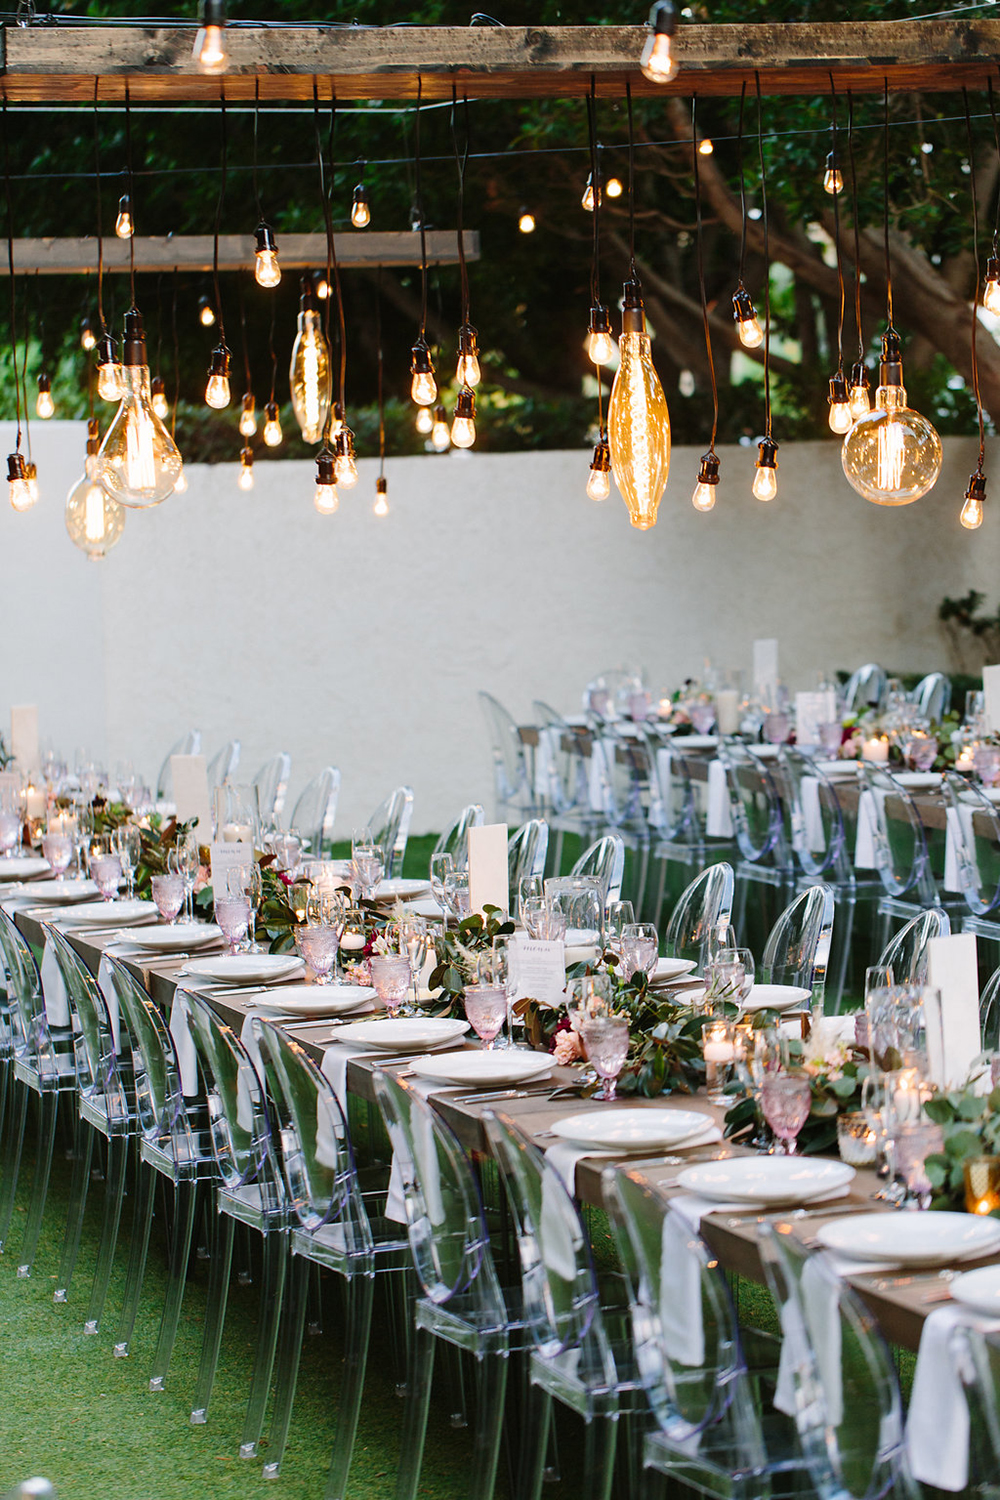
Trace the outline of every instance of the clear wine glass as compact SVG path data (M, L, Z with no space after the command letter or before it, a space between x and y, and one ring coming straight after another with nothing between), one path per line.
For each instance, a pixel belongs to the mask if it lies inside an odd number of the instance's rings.
M384 875L385 863L383 847L369 841L368 843L355 843L352 848L352 861L355 878L359 886L362 899L371 900Z
M659 946L656 927L650 923L630 923L622 928L620 940L621 950L621 966L623 977L629 979L637 972L643 973L648 977L653 971L658 960Z
M621 960L621 939L624 928L635 924L634 904L630 901L617 900L608 903L605 916L605 948Z
M184 900L184 883L182 877L176 874L167 873L154 875L151 882L153 899L161 916L168 925L175 925Z
M518 881L517 904L517 915L521 915L525 903L529 900L544 898L544 876L532 874L523 877Z
M94 829L94 820L92 807L87 799L80 794L74 797L75 819L74 839L79 879L86 879L88 874L86 854Z
M399 925L399 939L400 953L407 958L412 988L412 1005L414 1014L420 1014L419 991L419 977L428 953L429 937L427 924L418 914L408 913L401 918Z
M444 883L447 876L455 870L455 863L453 855L447 851L439 851L431 855L429 870L429 877L433 898L444 911L445 906L444 895Z
M131 824L123 824L113 833L113 847L119 858L126 883L126 897L131 900L134 896L135 873L142 853L141 838L138 828Z
M507 1014L507 998L504 986L478 985L467 988L465 992L465 1009L467 1018L482 1041L485 1050L493 1050L496 1037L500 1031Z
M581 1034L588 1060L602 1080L602 1087L591 1097L595 1100L613 1102L616 1096L617 1081L627 1059L629 1042L629 1023L627 1017L621 1016L592 1017L584 1021Z
M444 887L444 899L446 910L458 923L470 914L469 876L466 871L453 870L446 877Z
M197 835L192 829L182 834L178 834L173 852L175 868L185 882L185 914L188 921L194 921L193 892L200 864L200 851Z
M776 1138L773 1150L774 1154L794 1154L798 1135L809 1115L811 1102L811 1085L808 1075L784 1071L774 1071L765 1075L761 1088L761 1100L764 1115Z

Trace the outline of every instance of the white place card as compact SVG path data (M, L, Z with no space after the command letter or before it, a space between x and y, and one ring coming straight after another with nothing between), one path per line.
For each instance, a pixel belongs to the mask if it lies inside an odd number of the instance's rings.
M11 707L11 739L10 750L19 766L26 772L39 768L39 742L38 709L36 705L25 705Z
M195 830L200 844L211 842L212 824L211 804L208 786L206 757L202 755L171 755L171 772L177 821L185 823L195 819Z
M562 1003L565 987L565 948L562 940L547 941L531 939L519 932L514 940L516 990L515 999L530 998L548 1006L557 1007Z
M776 691L778 683L778 639L767 638L753 641L753 682L755 694L762 697Z
M974 1059L980 1054L979 997L976 938L974 934L956 934L930 939L928 946L928 993L925 999L925 1017L931 1080L943 1087L957 1087L967 1079Z
M984 703L985 716L989 729L1000 730L1000 665L986 665L983 669Z
M485 904L494 905L504 912L509 912L509 884L507 847L508 831L505 823L469 828L469 878L470 912L482 914Z
M814 747L820 744L819 725L833 721L836 717L836 695L831 690L817 691L797 692L795 696L796 730L796 744L801 747L805 746Z
M227 871L240 866L248 866L253 862L254 854L253 844L236 841L228 842L213 842L210 847L211 865L211 880L213 893L225 891Z

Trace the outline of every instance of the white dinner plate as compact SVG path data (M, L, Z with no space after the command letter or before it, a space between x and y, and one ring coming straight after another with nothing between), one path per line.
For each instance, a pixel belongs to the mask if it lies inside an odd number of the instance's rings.
M778 757L780 746L775 744L767 743L751 743L746 746L748 751L761 759L775 759Z
M344 1043L354 1043L381 1052L426 1051L457 1039L469 1030L469 1023L461 1019L407 1017L351 1023L338 1028L336 1041Z
M567 967L575 964L596 962L600 955L600 949L595 945L566 945L564 951L564 962Z
M821 759L817 758L812 762L818 771L829 779L842 776L856 779L857 772L856 770L857 762L853 760L837 759Z
M425 895L430 889L430 883L427 879L405 878L394 878L381 880L375 890L374 898L377 901L386 901L398 899L410 899Z
M678 734L671 748L675 748L680 752L687 750L716 749L719 743L717 735L699 734L682 735Z
M98 895L98 888L94 882L88 879L80 880L68 879L34 880L24 894L28 897L48 903L59 904L91 900Z
M660 984L681 978L689 974L696 966L696 960L688 960L671 957L663 957L658 960L650 980L650 984Z
M853 1259L903 1265L933 1264L993 1253L1000 1248L1000 1221L969 1214L943 1211L928 1213L878 1213L859 1215L822 1225L816 1238L826 1248Z
M954 1300L978 1312L994 1318L1000 1317L1000 1265L991 1265L963 1273L951 1281L949 1289Z
M995 804L1000 804L1000 787L988 787L982 786L979 789L986 798Z
M307 1016L334 1016L359 1009L370 1004L376 994L374 988L357 985L300 985L276 986L259 997L250 997L248 1003L255 1009Z
M121 900L117 901L98 901L70 907L58 918L64 924L123 926L141 923L160 915L154 902L141 900Z
M811 991L801 987L782 985L758 984L754 983L741 1009L750 1012L765 1009L784 1010L798 1008L811 1000Z
M49 872L51 868L46 860L38 857L25 856L0 857L0 881L26 879Z
M186 966L186 975L209 979L219 983L234 984L265 982L279 982L303 971L305 966L302 959L293 955L272 954L239 953L221 955L194 960Z
M438 1053L412 1064L412 1072L425 1079L471 1087L515 1084L550 1076L553 1065L552 1055L518 1048L509 1048L498 1051L474 1050Z
M855 1176L854 1168L839 1161L780 1156L748 1156L703 1163L685 1169L678 1177L678 1185L701 1196L720 1202L733 1201L765 1205L802 1203L822 1199L843 1191Z
M179 923L144 929L128 939L131 944L151 951L167 953L184 951L209 945L222 938L221 928L210 923Z
M940 773L930 771L926 772L912 771L899 771L892 773L894 779L901 785L908 789L928 789L939 786L942 782Z
M580 1146L588 1146L600 1150L641 1151L673 1146L707 1130L715 1124L711 1116L702 1112L678 1109L636 1108L610 1109L584 1111L558 1120L550 1128L553 1134Z
M431 896L418 899L407 903L407 909L418 915L428 918L439 919L444 916L444 908Z

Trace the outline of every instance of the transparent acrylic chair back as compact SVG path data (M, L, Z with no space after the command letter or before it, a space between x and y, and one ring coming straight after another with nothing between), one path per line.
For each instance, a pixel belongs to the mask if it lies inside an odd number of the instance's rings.
M821 1007L831 946L835 909L834 890L828 885L819 882L797 896L779 916L767 939L761 960L761 978L764 983L793 985L812 990L814 1003Z
M928 944L932 938L951 935L951 923L948 914L941 908L932 907L912 918L894 935L879 957L877 965L892 969L894 984L926 984L929 956Z
M407 786L399 786L375 810L368 821L368 828L373 842L383 848L385 855L385 878L395 878L401 874L413 808L413 790Z
M604 836L593 843L582 853L570 871L570 877L597 877L601 883L604 905L620 899L624 868L624 841L619 834L612 833Z
M288 830L302 838L312 856L321 859L332 838L342 774L337 767L327 766L310 781L295 802Z
M270 1163L270 1137L261 1099L259 1081L251 1059L233 1031L201 996L185 992L174 1002L183 1006L198 1057L200 1070L205 1087L212 1147L223 1185L232 1192L251 1181L266 1183L267 1175L262 1169Z
M440 835L431 854L451 853L456 870L468 869L469 828L481 826L484 821L484 808L478 804L471 804L463 808L457 819Z
M729 928L735 889L734 873L729 863L721 862L709 867L683 890L671 915L666 929L664 949L668 956L693 960L700 966L708 960L721 932Z

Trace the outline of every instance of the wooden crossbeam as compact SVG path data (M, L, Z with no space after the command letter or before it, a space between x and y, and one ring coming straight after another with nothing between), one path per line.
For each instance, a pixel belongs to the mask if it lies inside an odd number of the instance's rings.
M96 274L98 267L97 240L93 237L77 238L26 238L13 240L15 273L68 274ZM337 262L342 268L421 265L420 234L410 231L360 231L334 235ZM134 245L135 272L140 273L170 270L209 271L213 265L213 236L135 237ZM327 266L326 234L281 234L278 238L280 264L284 270ZM255 243L253 235L224 235L219 238L219 270L245 270L253 267ZM458 263L458 237L456 231L427 231L425 238L428 264L449 265ZM104 240L104 270L126 273L130 268L130 242L112 236ZM466 230L463 235L466 260L480 259L480 233ZM7 240L0 240L0 274L8 274Z
M227 28L230 67L222 79L199 75L192 61L193 27L87 26L40 24L3 30L3 87L11 101L92 100L96 76L104 99L121 99L127 81L132 99L167 104L218 99L221 86L230 100L251 99L258 79L263 101L310 99L315 77L325 98L332 88L339 99L415 99L419 78L425 99L450 98L452 85L472 97L556 97L585 95L593 75L600 95L621 97L627 79L639 94L732 95L759 72L762 91L769 94L828 94L831 72L840 91L877 92L887 78L892 91L984 88L1000 57L1000 20L960 20L732 25L681 25L674 44L681 71L666 89L645 81L637 66L646 29L632 26L524 27L351 27Z

